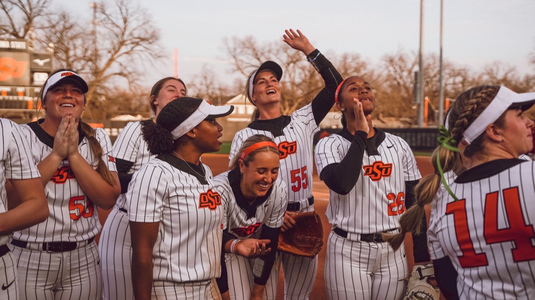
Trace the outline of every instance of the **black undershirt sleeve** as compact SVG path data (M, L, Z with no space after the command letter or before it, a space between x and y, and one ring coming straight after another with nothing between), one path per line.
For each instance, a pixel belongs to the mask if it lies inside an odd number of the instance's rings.
M228 283L227 269L225 259L225 254L223 250L221 253L221 276L215 279L218 286L218 288L221 294L225 293L229 290Z
M223 293L229 290L228 284L227 271L225 260L225 245L231 240L233 240L237 238L231 234L226 230L224 230L223 233L222 241L221 256L221 277L215 279L218 286L220 293Z
M412 233L413 241L413 250L414 260L416 264L430 261L430 256L428 251L427 242L427 224L426 215L424 214L420 225L420 229L421 233L417 235L418 234ZM407 181L406 184L405 201L407 210L415 204L414 187L418 184L419 180L413 181Z
M262 231L260 235L260 239L270 239L271 241L268 246L272 249L269 254L257 258L257 260L263 260L263 266L260 277L254 277L254 282L259 285L265 285L271 273L275 260L278 246L278 242L280 230L280 228L275 228L269 227L264 224L262 226Z
M364 152L366 148L366 142L367 134L362 131L357 131L354 136L347 154L340 163L334 163L327 166L321 171L320 177L330 189L341 195L346 195L353 189L360 175L360 171L362 167Z
M312 110L316 124L319 125L330 110L334 104L334 97L337 86L343 79L342 77L336 69L328 59L316 49L306 57L309 62L310 62L323 78L325 86L315 97L312 101Z
M116 158L116 166L120 183L121 187L121 193L126 193L133 174L129 174L127 173L131 168L134 164L134 162L127 161L122 159Z
M449 257L447 256L437 260L433 260L433 264L434 268L435 276L442 295L449 300L458 300L459 298L457 288L457 277L458 275Z

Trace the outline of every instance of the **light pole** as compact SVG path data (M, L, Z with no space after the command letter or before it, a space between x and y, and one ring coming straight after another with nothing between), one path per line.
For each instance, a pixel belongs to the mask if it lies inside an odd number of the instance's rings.
M423 65L423 59L422 55L423 49L423 19L424 11L423 13L424 5L424 0L421 0L420 15L420 35L419 58L419 64L418 79L417 88L418 86L417 92L418 114L418 127L423 128L424 105L424 101L423 72L424 74Z
M439 117L438 119L439 121L438 126L443 125L444 121L443 119L444 117L444 98L443 75L443 0L441 0L440 3L440 41L439 64Z
M94 59L95 70L94 71L96 75L98 68L98 56L97 35L97 22L98 24L97 17L97 12L99 8L102 8L102 4L97 2L90 2L90 6L93 10L93 22L92 20L93 30L94 56L93 60Z

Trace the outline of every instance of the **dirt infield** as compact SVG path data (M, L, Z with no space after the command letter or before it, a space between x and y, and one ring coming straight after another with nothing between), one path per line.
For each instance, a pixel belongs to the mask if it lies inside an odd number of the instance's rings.
M324 241L326 241L331 229L331 227L325 215L329 197L329 190L321 180L319 180L316 169L314 167L313 180L313 192L315 200L315 210L321 217L324 229ZM326 245L319 254L319 259L318 270L314 288L309 300L322 300L327 299L326 295L323 275L324 271L325 253ZM227 170L229 162L228 155L220 154L206 154L202 156L202 162L209 166L215 176ZM423 176L433 172L432 166L428 157L417 157L417 162L420 170ZM410 269L412 269L413 262L412 249L412 238L408 234L405 242L406 245L410 245L406 249L407 256ZM281 272L278 289L277 299L283 299L283 277ZM99 216L103 225L109 211L107 211L99 210Z

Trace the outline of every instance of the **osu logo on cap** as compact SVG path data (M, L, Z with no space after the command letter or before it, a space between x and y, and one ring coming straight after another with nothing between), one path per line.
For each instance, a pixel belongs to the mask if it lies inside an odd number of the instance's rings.
M200 194L199 199L199 208L209 208L210 210L214 210L219 206L221 205L221 197L217 192L213 192L210 188L207 192L203 193Z
M251 235L252 234L260 227L261 223L262 222L258 222L256 223L251 225L247 227L240 227L232 229L232 231L238 235L240 237L246 237Z
M64 166L66 167L61 167L56 170L54 174L51 178L50 180L55 183L57 184L61 184L65 183L68 179L74 179L75 177L74 173L73 173L71 168L68 166Z
M280 158L281 159L283 159L287 157L292 154L296 153L297 149L297 143L296 141L292 142L284 141L280 143L279 142L278 147Z
M392 163L388 163L386 164L381 161L376 161L371 165L369 165L363 166L364 172L364 176L369 176L372 181L378 181L382 179L384 177L388 177L391 175L392 171Z
M60 76L62 77L76 75L72 72L62 72Z

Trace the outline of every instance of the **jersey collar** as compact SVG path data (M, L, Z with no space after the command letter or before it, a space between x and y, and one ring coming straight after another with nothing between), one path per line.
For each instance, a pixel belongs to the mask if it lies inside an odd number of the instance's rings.
M499 173L516 165L528 161L524 160L514 158L516 159L500 159L487 162L465 171L456 178L454 182L457 183L465 183L477 181L482 179L489 178Z
M45 132L40 125L40 124L44 122L44 119L40 119L38 120L27 124L32 130L36 135L39 140L46 145L51 148L53 148L54 141L54 137ZM78 128L79 136L79 140L78 144L80 144L84 138L85 136L84 132L81 129L81 125L79 125Z
M205 177L202 177L197 174L190 169L193 168L197 170L199 170L199 174L204 172L204 168L202 163L201 161L199 165L198 166L194 164L188 163L179 159L171 154L167 153L164 153L159 155L155 158L157 158L170 164L174 167L197 178L201 184L205 185L209 184L208 183Z
M275 137L284 135L283 131L286 126L292 121L290 116L281 115L281 116L273 119L265 120L256 120L252 122L248 125L249 128L257 130L261 130L270 132Z
M386 136L384 132L384 131L381 130L374 127L375 131L375 135L373 137L369 138L366 139L366 152L370 155L380 155L377 149L377 148L384 140ZM336 133L341 136L350 142L352 142L353 138L352 134L348 132L346 128L344 128L340 132Z

